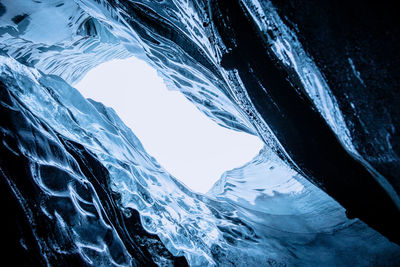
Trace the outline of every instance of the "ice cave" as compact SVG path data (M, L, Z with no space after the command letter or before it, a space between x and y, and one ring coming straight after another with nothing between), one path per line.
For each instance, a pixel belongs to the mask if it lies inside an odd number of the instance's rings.
M156 70L150 67L146 62L133 57L125 59L108 61L89 71L74 87L78 89L85 98L92 98L113 109L123 121L135 134L141 142L145 150L158 161L163 168L195 192L206 193L219 179L225 171L244 165L254 157L260 151L263 146L261 139L254 135L222 127L211 120L177 90L173 91L167 89L161 77L158 76Z
M5 209L0 220L3 247L1 253L3 265L24 266L400 266L400 69L398 13L394 1L382 2L362 1L242 0L0 0L0 197ZM130 58L144 61L170 91L178 94L215 127L252 137L259 142L257 154L236 166L223 167L223 172L208 190L195 190L179 177L148 144L132 117L104 100L86 95L79 84L86 75L103 64ZM173 125L154 119L167 110L160 107L168 100L160 92L151 118L145 109L130 112L149 125L162 126L163 131L152 129L164 137L162 143L174 143L168 135ZM122 78L106 88L109 95L133 105L135 97L121 94L120 86L130 83L140 88L136 81L124 82ZM211 167L197 159L198 170L191 167L185 176L202 178ZM197 130L184 136L193 143L207 132ZM224 142L213 134L208 134L210 148ZM237 158L246 154L227 146L228 155ZM123 75L144 74L128 66ZM188 117L194 128L198 123L189 112L179 111ZM142 103L150 107L155 98L150 98ZM211 157L211 149L205 149L207 153L199 158Z

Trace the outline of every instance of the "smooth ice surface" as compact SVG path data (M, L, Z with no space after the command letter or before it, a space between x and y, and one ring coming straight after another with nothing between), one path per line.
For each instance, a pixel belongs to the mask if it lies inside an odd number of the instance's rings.
M207 192L215 182L219 179L223 172L245 164L257 154L263 145L259 138L252 135L223 128L212 121L203 114L179 92L167 90L162 79L158 76L155 70L143 61L133 58L122 60L116 60L105 63L90 71L76 86L86 97L91 98L113 108L122 119L135 133L141 141L148 152L153 156L173 175L189 186L192 190L203 193Z

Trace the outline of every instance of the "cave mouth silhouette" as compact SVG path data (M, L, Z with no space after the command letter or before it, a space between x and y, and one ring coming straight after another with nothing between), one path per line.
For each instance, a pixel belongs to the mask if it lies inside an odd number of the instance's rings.
M178 91L168 90L162 78L158 76L156 70L143 61L133 57L122 60L114 60L104 63L93 69L81 80L75 86L84 96L102 102L107 106L112 107L143 144L147 152L151 155L169 172L194 191L205 194L221 176L224 172L243 165L250 161L260 150L263 146L263 142L256 136L241 132L234 131L220 126L203 114Z

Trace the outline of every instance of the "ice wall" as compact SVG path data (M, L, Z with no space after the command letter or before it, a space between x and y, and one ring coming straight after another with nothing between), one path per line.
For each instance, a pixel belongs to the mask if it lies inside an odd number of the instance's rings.
M359 94L360 101L346 103L348 95L355 98L345 81L330 75L329 69L349 70L364 87L376 85L368 76L373 71L360 72L355 64L356 52L344 61L331 61L311 48L323 49L306 34L308 29L301 16L283 4L277 9L268 1L95 1L87 0L65 1L22 1L1 0L0 5L1 156L2 198L10 215L2 223L2 229L9 229L5 238L10 245L5 253L9 258L16 251L25 257L12 258L18 264L67 265L221 265L322 265L327 266L396 264L399 258L399 210L396 131L395 101L397 94L392 90L389 95ZM157 69L171 90L179 90L205 114L222 126L258 135L267 145L254 160L242 167L226 172L207 195L194 194L168 173L144 150L139 141L112 110L97 102L86 100L70 85L77 81L91 68L105 60L134 56L144 59ZM369 116L350 114L345 105L353 106L355 110L365 110L364 104L382 100L387 110L381 120L371 120L359 125ZM349 20L349 25L363 29L363 24ZM334 21L325 30L335 29L340 22ZM300 30L287 18L298 19ZM349 36L343 36L345 42L353 43ZM371 108L372 118L380 116ZM328 41L341 43L332 36ZM390 78L391 69L383 68ZM338 50L340 56L350 52ZM367 16L357 19L378 19ZM387 26L388 33L395 30ZM381 41L379 34L371 31Z

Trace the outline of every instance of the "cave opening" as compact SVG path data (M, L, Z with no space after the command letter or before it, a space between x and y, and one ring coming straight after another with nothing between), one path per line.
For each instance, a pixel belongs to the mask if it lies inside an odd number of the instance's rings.
M226 171L243 165L250 161L260 150L263 146L263 142L257 137L243 132L238 132L219 126L200 111L178 91L168 90L162 78L158 76L156 70L143 61L133 57L126 59L106 62L93 69L81 80L75 86L84 96L101 102L114 109L124 122L140 140L148 153L154 157L169 172L194 191L205 194L221 176Z

